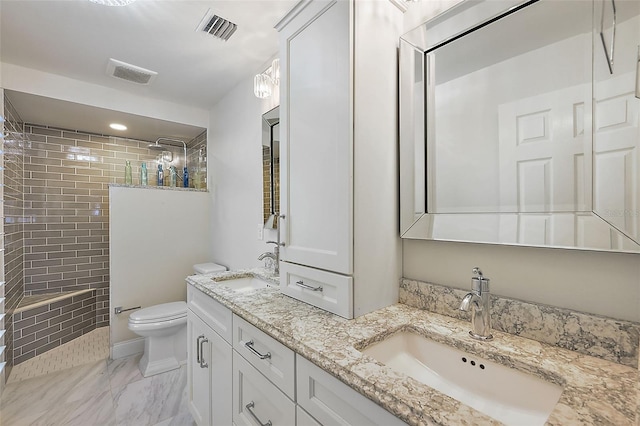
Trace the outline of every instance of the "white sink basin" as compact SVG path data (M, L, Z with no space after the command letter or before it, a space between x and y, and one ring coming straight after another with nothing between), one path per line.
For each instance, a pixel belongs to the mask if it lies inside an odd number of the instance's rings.
M561 387L530 375L463 352L443 344L438 343L417 334L409 332L399 332L382 341L365 348L361 352L392 368L409 376L487 415L508 425L543 425L554 408L562 392Z
M240 293L252 291L258 289L266 288L270 285L266 281L253 277L243 277L239 278L231 279L226 280L216 281L218 284L229 288L235 291Z

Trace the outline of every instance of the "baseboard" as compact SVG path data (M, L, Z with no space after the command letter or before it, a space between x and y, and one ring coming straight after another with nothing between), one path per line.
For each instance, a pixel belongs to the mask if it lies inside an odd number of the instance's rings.
M117 359L144 352L145 339L141 337L114 344L111 348L111 359Z

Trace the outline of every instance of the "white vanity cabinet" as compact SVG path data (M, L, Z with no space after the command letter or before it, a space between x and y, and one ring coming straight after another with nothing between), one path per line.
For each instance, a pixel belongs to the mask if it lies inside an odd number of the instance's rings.
M281 240L284 244L281 251L281 292L347 318L352 318L396 302L398 293L394 285L400 278L400 243L397 233L396 120L397 90L397 42L402 29L402 11L394 1L356 2L352 0L302 0L276 27L280 33L281 81L280 85L281 139Z
M402 421L253 325L207 295L189 285L188 292L188 402L190 411L198 426L215 425L255 426L270 424L274 426L345 426L378 425L385 426L406 425Z
M199 426L218 425L230 425L232 420L232 357L231 334L232 314L230 310L208 296L189 285L188 292L187 330L188 348L187 370L188 380L188 403L189 409L195 421Z

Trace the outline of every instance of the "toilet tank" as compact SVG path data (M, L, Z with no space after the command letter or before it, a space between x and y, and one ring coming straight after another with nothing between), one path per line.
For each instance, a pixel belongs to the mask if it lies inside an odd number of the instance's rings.
M205 263L197 264L193 265L193 270L195 275L201 275L219 272L223 272L228 269L224 266L211 262L209 263Z

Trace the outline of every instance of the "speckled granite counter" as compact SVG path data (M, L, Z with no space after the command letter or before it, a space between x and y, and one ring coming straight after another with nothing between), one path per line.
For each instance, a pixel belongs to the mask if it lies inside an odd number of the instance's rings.
M495 420L405 375L388 368L356 350L401 330L409 330L475 355L521 370L562 386L564 390L547 423L551 425L640 425L640 394L639 373L637 369L504 333L494 332L495 339L490 342L477 342L468 337L470 323L399 304L376 311L353 320L347 320L283 295L274 287L246 293L237 293L213 281L210 276L191 276L186 280L192 285L228 307L235 313L352 387L411 425L474 425L501 424ZM260 269L216 274L216 280L254 274L264 276ZM277 279L265 277L275 283Z

